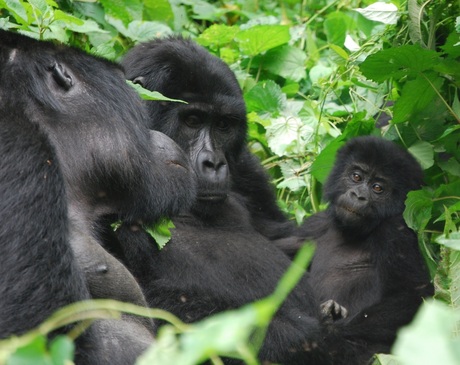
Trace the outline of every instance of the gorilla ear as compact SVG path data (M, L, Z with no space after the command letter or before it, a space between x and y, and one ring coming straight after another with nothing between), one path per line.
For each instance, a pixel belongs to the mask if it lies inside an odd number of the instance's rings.
M135 78L131 81L135 84L138 84L143 87L144 87L145 79L143 76L139 76Z
M73 86L73 82L72 78L62 65L58 63L55 63L50 69L54 80L58 85L67 91Z

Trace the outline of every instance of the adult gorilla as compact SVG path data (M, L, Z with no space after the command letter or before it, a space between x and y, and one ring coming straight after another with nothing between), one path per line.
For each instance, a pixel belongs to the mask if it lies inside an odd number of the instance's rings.
M125 82L123 72L115 65L71 48L38 41L17 34L0 31L0 222L0 338L21 334L39 324L58 308L79 300L94 298L113 298L143 305L145 299L137 283L122 264L99 245L95 222L108 215L129 222L153 222L161 216L176 212L193 197L194 185L187 170L187 160L176 145L166 136L148 131L145 113L138 97ZM152 342L154 329L151 321L125 316L120 320L97 320L78 341L76 359L77 364L130 364Z
M235 76L223 62L189 40L173 37L139 45L129 52L123 62L128 78L151 90L159 91L169 97L185 100L189 104L148 102L150 128L159 130L171 137L189 154L198 180L198 197L192 208L173 219L175 227L171 241L160 253L148 236L134 227L125 227L119 231L121 250L125 247L124 259L145 291L149 305L171 311L187 322L192 322L214 313L237 307L271 294L280 278L291 263L288 257L268 241L291 230L290 224L276 206L273 190L261 166L245 147L247 127L245 105ZM287 364L322 364L328 362L321 349L321 330L317 305L305 276L274 317L259 355L262 360ZM135 247L139 250L137 254L130 248Z

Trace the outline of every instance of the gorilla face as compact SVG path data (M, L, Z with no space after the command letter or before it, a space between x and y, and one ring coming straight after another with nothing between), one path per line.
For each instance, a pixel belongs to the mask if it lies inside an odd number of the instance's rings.
M198 181L198 196L194 207L197 212L211 213L226 199L232 185L231 171L245 144L247 127L246 122L246 111L240 88L233 73L222 61L191 41L180 38L166 38L139 45L129 52L123 62L128 78L148 89L158 91L169 97L186 101L188 104L176 103L163 103L152 101L147 103L150 117L149 126L168 135L181 146L189 156Z

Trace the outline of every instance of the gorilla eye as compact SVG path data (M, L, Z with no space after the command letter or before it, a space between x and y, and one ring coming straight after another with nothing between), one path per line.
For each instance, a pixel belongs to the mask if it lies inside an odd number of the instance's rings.
M215 122L215 126L221 130L226 130L228 129L230 125L228 121L223 120L219 120Z
M352 173L352 177L351 175L353 181L356 182L361 182L362 180L362 178L360 174L356 172Z
M197 128L201 127L202 123L200 118L198 116L194 115L190 115L185 118L185 123L188 127L193 128Z
M384 191L383 187L379 184L374 184L372 185L372 189L375 193L379 194L383 192Z

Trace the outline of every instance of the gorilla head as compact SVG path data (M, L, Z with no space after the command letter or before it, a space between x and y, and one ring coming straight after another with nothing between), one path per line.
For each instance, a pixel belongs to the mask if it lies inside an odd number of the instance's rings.
M325 186L325 198L330 204L330 211L341 228L357 232L356 228L362 227L359 231L363 233L371 231L380 222L389 217L402 214L407 193L412 190L419 189L423 182L423 172L420 166L410 154L395 144L380 138L367 136L354 138L339 150L335 164Z
M198 200L195 210L210 213L225 200L231 187L231 170L245 145L247 127L245 105L239 85L233 73L225 63L192 41L177 37L156 40L137 46L128 53L122 63L126 70L128 78L148 89L158 91L171 98L184 100L188 104L166 102L162 104L156 101L148 102L149 117L149 127L167 134L183 148L190 157L198 179Z

